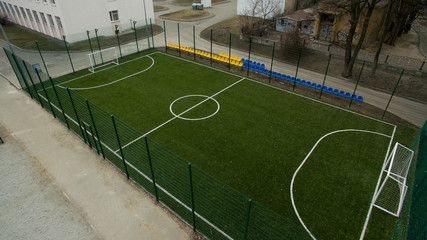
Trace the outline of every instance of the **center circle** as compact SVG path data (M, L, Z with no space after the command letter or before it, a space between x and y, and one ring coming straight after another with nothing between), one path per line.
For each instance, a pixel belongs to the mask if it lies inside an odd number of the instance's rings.
M176 99L170 105L170 111L172 114L173 115L178 118L184 120L194 121L203 120L211 117L218 113L220 106L217 100L209 96L203 95L187 95ZM217 106L217 108L215 112L205 117L197 118L187 118L180 116L186 113L200 105L209 100L210 100L211 100L215 102ZM206 99L193 106L189 108L183 112L179 114L176 114L173 110L173 105L178 101L186 98L190 98L191 97L202 97Z

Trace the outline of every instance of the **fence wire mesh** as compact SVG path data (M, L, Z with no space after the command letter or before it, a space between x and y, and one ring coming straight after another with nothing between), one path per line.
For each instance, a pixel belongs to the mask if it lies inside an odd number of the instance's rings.
M199 232L212 239L311 239L301 227L282 217L258 203L252 201L247 197L196 167L192 167L186 161L155 141L146 137L141 133L119 119L112 120L112 115L75 92L65 87L60 83L49 77L47 73L33 68L32 64L4 49L15 71L23 90L54 116L65 124L97 153L107 159L130 178L145 189L164 205Z

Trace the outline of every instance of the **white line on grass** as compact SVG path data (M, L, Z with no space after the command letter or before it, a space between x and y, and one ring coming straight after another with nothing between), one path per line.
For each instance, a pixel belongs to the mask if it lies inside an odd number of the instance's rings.
M343 108L327 103L309 97L293 92L277 87L273 86L269 84L265 83L249 78L246 77L246 79L253 82L282 91L303 98L322 104L338 109L366 118L395 127L396 125L377 119L372 117L355 112L348 109ZM241 77L241 75L240 75L225 71L209 66L196 62L178 57L161 52L156 52L152 54L160 54L164 55L192 63L198 65L211 69L212 69L231 75L239 77Z
M237 84L246 79L247 78L243 78L239 80L230 85L216 93L207 98L195 105L191 107L186 110L163 123L144 134L125 145L121 148L123 149L128 146L144 137L162 127L172 121L200 105L216 96L221 93ZM117 152L121 149L118 149L114 152Z
M323 139L331 135L336 133L347 132L359 132L370 133L375 134L393 139L394 134L394 130L392 136L391 136L381 133L366 130L354 129L345 129L343 130L339 130L331 132L321 137L312 148L305 158L294 173L291 181L290 188L290 193L292 205L296 215L302 225L307 232L311 237L312 239L316 240L315 236L312 234L304 223L300 216L296 207L293 195L293 186L295 178L299 171L305 163L317 146Z
M156 187L174 200L190 212L192 211L192 208L188 206L170 193L167 190L157 183L156 182ZM233 240L233 238L226 233L210 222L196 211L194 213L198 218L202 220L217 231L227 238ZM98 136L92 136L92 133L88 130L86 130L86 134L90 135L98 141L108 150L121 160L122 158L122 157L114 151L107 145L102 141L101 141L96 137ZM146 179L151 183L153 183L152 179L151 179L137 168L127 161L128 160L123 159L125 161L126 165L131 167L133 169L139 174ZM79 127L79 124L72 118L69 115L65 114L68 119L73 123ZM60 112L62 113L62 110L58 107L56 105L52 104L52 106ZM42 95L38 93L38 95L42 97L46 102L48 102L46 98ZM114 163L113 166L117 168L124 174L126 174L119 168ZM177 217L181 218L185 223L186 221L180 217L178 213L175 213ZM175 212L163 203L162 204L166 207L173 212ZM133 180L136 182L135 180L131 178ZM80 136L79 134L76 135ZM144 189L142 186L141 187ZM145 190L148 192L146 189Z
M68 88L71 90L89 90L103 87L111 85L126 79L137 75L142 73L148 70L153 66L155 62L153 58L150 56L146 56L152 60L152 61L151 65L147 68L138 72L132 74L122 78L116 80L108 83L96 86L83 88ZM59 85L57 86L64 89L66 89L67 88Z
M360 236L360 240L363 240L365 235L368 224L375 200L375 197L378 191L382 178L382 176L387 165L387 159L390 153L390 151L393 141L396 129L396 126L395 126L392 134L387 152L383 164L377 183L371 202L366 219L364 225L363 229Z
M80 76L66 81L61 83L57 84L58 86L63 84L77 80L84 77L99 73L106 70L120 66L124 64L126 64L143 58L154 54L157 52L153 52L155 53L152 53L139 57L136 58L119 64L120 65L116 65L106 68L102 69L94 73L91 72L91 73Z

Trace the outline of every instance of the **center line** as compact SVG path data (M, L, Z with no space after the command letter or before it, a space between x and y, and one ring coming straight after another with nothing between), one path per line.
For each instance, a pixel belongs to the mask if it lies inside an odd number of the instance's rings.
M244 80L246 79L244 78L243 78L238 81L232 84L218 92L207 98L197 104L193 106L176 116L175 116L167 121L156 127L144 134L125 145L121 148L123 149L128 146L135 142L151 133L160 128L179 117L180 116L186 113L200 105L221 93L239 83ZM121 149L119 149L114 152L117 152Z

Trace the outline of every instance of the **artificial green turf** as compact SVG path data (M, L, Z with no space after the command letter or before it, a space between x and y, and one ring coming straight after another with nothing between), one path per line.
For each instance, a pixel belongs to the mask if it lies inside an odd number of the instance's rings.
M290 184L293 173L319 138L332 131L343 129L362 129L392 135L393 126L349 112L291 94L248 80L237 82L242 78L158 53L150 55L156 61L151 69L119 82L100 88L77 92L141 132L146 133L170 120L167 124L150 133L150 137L188 161L251 198L299 224L290 201ZM322 239L356 239L360 234L390 139L386 137L367 133L347 132L332 135L324 139L315 150L297 175L294 186L295 201L300 215L313 234ZM178 98L192 94L213 96L221 104L218 113L210 118L200 121L188 121L174 118L169 109L171 103ZM149 57L135 58L134 60L64 84L69 87L91 87L108 83L148 68L153 63ZM218 109L215 101L209 100L181 115L186 118L198 118L211 115ZM368 231L376 236L389 237L394 218L385 215L375 229ZM205 98L199 96L176 101L172 110L178 114L193 106ZM409 129L397 132L397 137L406 141L414 131ZM121 145L131 142L132 137L126 137ZM74 76L67 76L63 81L69 80ZM130 153L132 146L124 151ZM235 83L232 87L220 92Z

